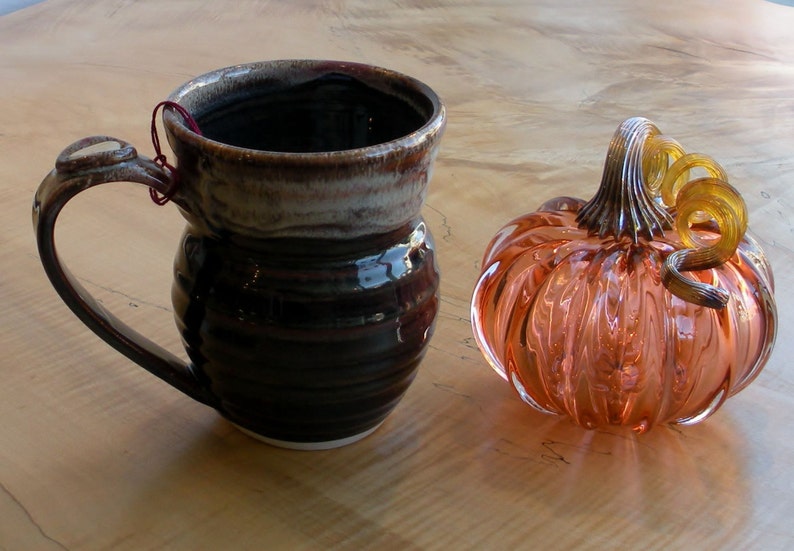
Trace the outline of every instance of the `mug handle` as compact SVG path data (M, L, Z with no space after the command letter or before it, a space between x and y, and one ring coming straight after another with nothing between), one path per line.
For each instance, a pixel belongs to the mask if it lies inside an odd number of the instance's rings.
M145 369L201 403L215 407L217 401L206 387L201 383L190 365L131 328L99 304L69 271L59 259L54 241L54 233L57 217L67 202L81 192L98 185L113 182L131 182L145 185L161 194L167 193L172 183L172 175L151 160L138 155L134 147L125 141L107 136L95 136L82 139L70 145L58 156L54 170L42 181L35 195L33 205L33 223L41 262L52 284L64 302L92 331L118 351Z

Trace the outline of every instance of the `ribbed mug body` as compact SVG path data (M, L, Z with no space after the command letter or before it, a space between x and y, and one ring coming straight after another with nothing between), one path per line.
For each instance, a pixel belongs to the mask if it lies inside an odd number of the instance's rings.
M335 62L285 61L228 68L186 84L169 97L193 115L203 135L191 131L177 113L165 111L164 122L168 139L178 161L179 189L173 198L188 222L176 257L172 295L177 322L195 374L217 400L219 411L240 427L264 439L296 447L329 447L364 436L376 428L401 399L415 374L433 330L439 303L439 276L433 240L420 214L445 121L443 105L429 88L415 80L383 69Z

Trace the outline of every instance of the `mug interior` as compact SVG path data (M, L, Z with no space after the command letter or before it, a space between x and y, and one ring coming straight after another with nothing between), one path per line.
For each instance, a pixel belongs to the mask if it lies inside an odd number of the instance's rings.
M364 65L327 62L275 63L243 66L244 70L223 70L218 74L205 75L204 86L193 86L178 99L192 114L205 138L231 146L260 151L295 153L313 153L352 150L387 143L409 135L428 123L437 111L438 102L424 85L397 73Z

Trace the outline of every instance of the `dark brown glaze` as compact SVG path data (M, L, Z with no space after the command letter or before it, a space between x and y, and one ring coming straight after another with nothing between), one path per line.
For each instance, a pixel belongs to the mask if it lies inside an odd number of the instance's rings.
M336 440L360 434L378 425L398 403L413 379L434 326L439 304L439 279L432 239L421 219L392 233L349 241L298 239L248 240L201 235L188 225L176 261L172 295L177 323L196 374L218 400L219 412L235 423L265 437L293 442L320 442Z

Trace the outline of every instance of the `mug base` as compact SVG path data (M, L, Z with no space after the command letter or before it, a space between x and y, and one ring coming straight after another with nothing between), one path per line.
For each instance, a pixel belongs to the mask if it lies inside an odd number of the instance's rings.
M277 447L288 449L307 451L314 451L327 450L342 447L356 442L365 438L377 430L383 422L363 432L347 437L335 440L315 442L300 442L281 440L267 437L252 431L234 423L232 423L236 428L248 436L253 438L261 442Z

